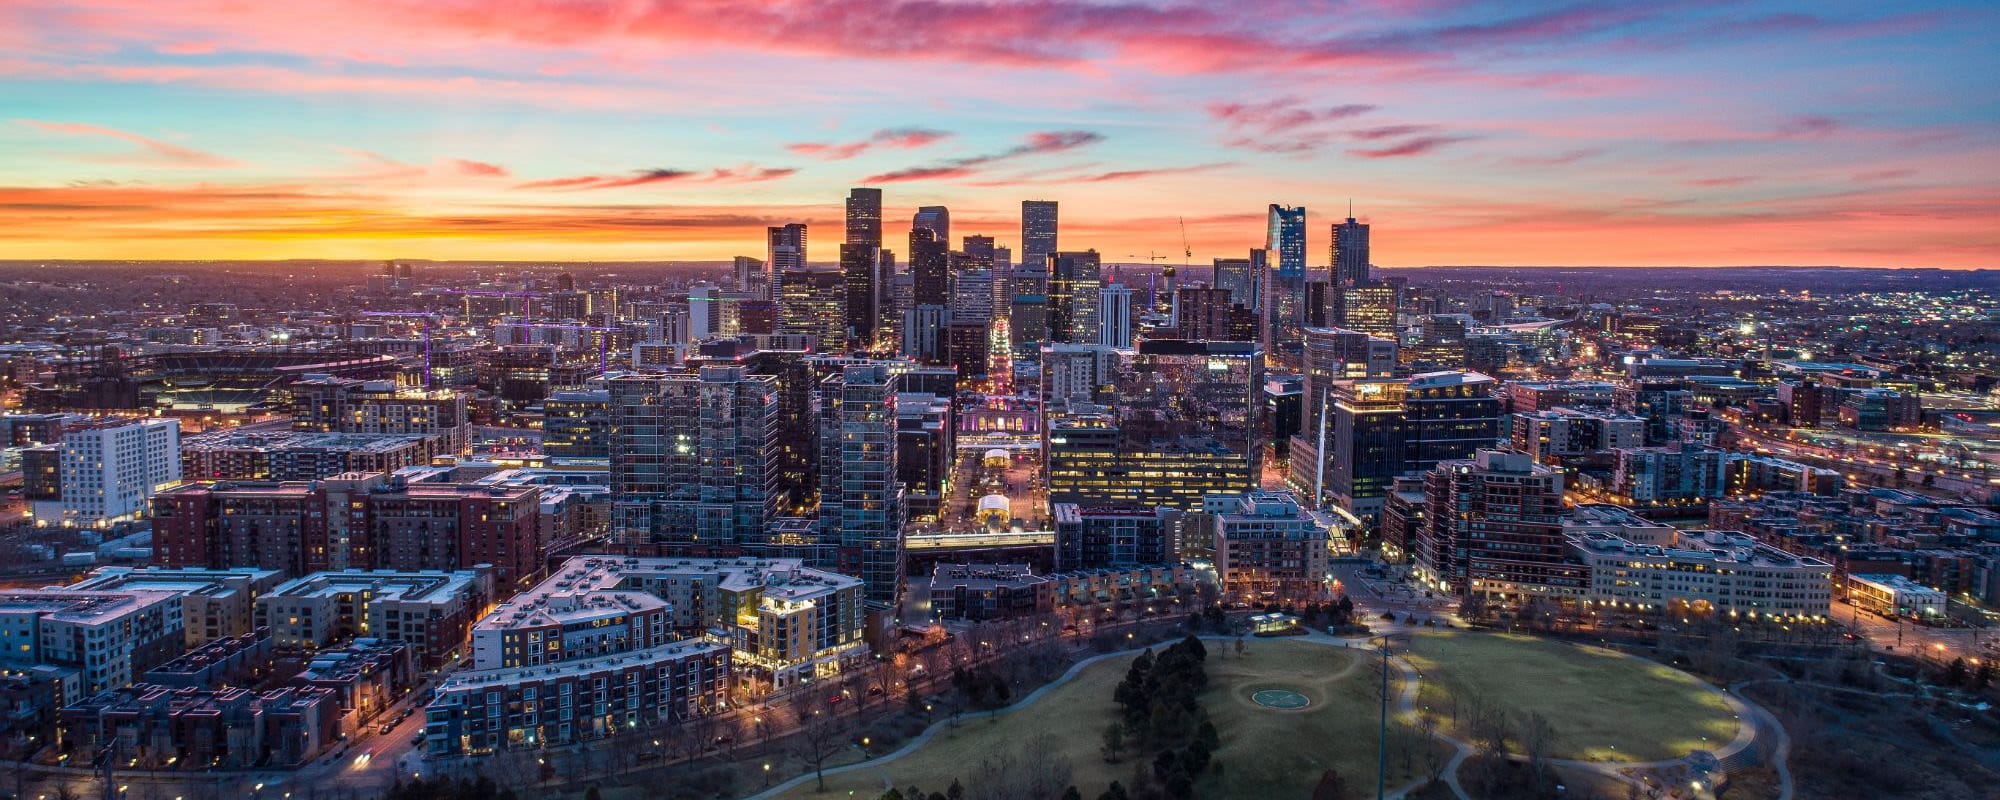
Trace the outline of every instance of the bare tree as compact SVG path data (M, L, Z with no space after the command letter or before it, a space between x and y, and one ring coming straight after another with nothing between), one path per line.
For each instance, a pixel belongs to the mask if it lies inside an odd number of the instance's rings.
M1529 712L1521 731L1521 743L1528 759L1537 792L1541 791L1547 778L1549 754L1556 742L1557 734L1551 721L1539 712Z
M1445 767L1449 762L1446 748L1438 746L1444 743L1439 739L1437 718L1430 713L1419 713L1418 718L1419 731L1423 734L1425 743L1425 764L1428 783L1435 783L1440 779Z
M825 714L815 707L801 721L800 728L794 736L794 750L800 759L814 768L819 792L826 791L824 779L824 763L838 752L841 746L841 722L830 714Z

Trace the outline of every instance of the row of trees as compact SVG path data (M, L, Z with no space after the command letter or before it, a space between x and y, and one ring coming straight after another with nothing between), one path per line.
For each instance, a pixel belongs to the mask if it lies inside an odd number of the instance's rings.
M1121 711L1121 719L1108 725L1103 734L1103 754L1113 763L1127 752L1142 758L1150 757L1153 775L1169 798L1192 798L1194 780L1209 769L1214 751L1219 747L1219 734L1197 699L1209 682L1205 669L1206 649L1199 639L1190 635L1154 656L1149 650L1136 658L1113 695Z

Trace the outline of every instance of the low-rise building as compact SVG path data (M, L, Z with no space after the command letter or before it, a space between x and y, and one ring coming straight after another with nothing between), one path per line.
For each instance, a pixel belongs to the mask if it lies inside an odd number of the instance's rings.
M347 570L317 573L285 583L256 601L257 624L269 627L280 650L316 651L356 638L381 638L409 642L420 665L430 669L447 661L462 648L472 621L494 596L491 573L470 570L413 572Z
M1058 503L1051 506L1056 538L1055 565L1058 571L1173 563L1179 561L1173 530L1182 512L1166 507L1120 506L1087 506L1070 503Z
M1847 597L1850 603L1863 609L1885 616L1930 619L1942 618L1946 614L1948 597L1944 592L1901 575L1874 573L1859 573L1847 575Z
M73 591L116 591L135 589L174 592L180 595L184 634L187 645L191 647L213 640L240 636L253 631L254 607L257 597L276 588L284 579L278 571L249 568L237 569L104 567L94 571L82 581L64 588Z
M1586 602L1627 610L1786 619L1821 619L1830 613L1833 567L1828 561L1789 553L1756 541L1753 537L1735 531L1683 531L1666 545L1636 543L1604 531L1570 533L1567 537L1573 557L1589 570L1590 579L1583 598Z
M1204 512L1214 518L1216 568L1223 592L1245 598L1301 601L1315 598L1326 589L1330 536L1328 523L1302 509L1296 496L1288 492L1255 491L1237 495L1210 495L1204 502Z
M349 733L359 732L360 726L386 709L410 690L417 682L419 673L409 643L388 639L360 638L342 648L320 651L292 681L296 685L329 690L336 699L342 714L342 731Z
M89 694L130 683L147 669L178 654L185 646L179 593L147 590L101 591L77 591L50 589L0 592L0 665L19 668L42 664L78 669L78 694Z
M562 745L604 738L614 732L660 723L685 721L717 711L726 701L732 668L732 648L706 639L691 639L653 647L540 666L466 670L453 674L442 683L426 712L425 747L432 755L483 754L500 750Z
M474 666L481 669L523 666L652 647L682 636L705 635L731 645L732 663L746 679L779 691L821 675L830 675L865 655L863 582L850 576L809 568L796 559L648 558L586 556L569 559L546 580L494 610L474 628ZM529 656L539 646L541 656Z
M1031 616L1054 611L1054 584L1048 577L1034 575L1027 564L940 564L935 567L930 586L931 616L936 620L963 620L982 621Z
M186 769L303 766L339 737L340 710L329 689L288 687L261 692L240 688L219 689L138 684L105 691L61 709L62 742L81 763L92 763L105 748L114 746L117 759L148 768L170 766Z
M1697 502L1724 496L1727 484L1725 468L1728 460L1725 451L1698 445L1683 444L1675 446L1624 448L1617 450L1613 491L1621 502L1636 505L1656 505Z
M275 657L272 635L267 627L240 634L211 640L145 672L142 682L173 687L221 687L233 685L254 685L265 676Z

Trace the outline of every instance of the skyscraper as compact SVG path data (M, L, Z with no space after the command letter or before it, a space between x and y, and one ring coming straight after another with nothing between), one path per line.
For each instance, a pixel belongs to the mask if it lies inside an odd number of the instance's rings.
M733 270L736 290L768 297L770 293L767 279L766 262L747 256L735 256L733 263Z
M1407 380L1362 380L1336 384L1332 392L1328 436L1322 451L1316 418L1291 442L1291 482L1309 496L1317 494L1352 518L1373 524L1396 477L1431 468L1442 461L1469 457L1480 449L1496 446L1503 411L1493 393L1494 379L1478 373L1440 372L1414 376Z
M1095 343L1116 347L1131 347L1133 338L1130 288L1118 283L1105 285L1100 291L1098 337Z
M815 337L815 346L820 352L839 353L848 347L846 335L848 320L845 308L846 300L843 273L834 271L813 271L800 269L781 272L778 276L778 332L786 334L807 334Z
M1394 284L1364 280L1359 283L1332 286L1333 295L1332 324L1336 326L1387 338L1395 338L1397 334L1397 314L1401 299Z
M878 188L852 188L846 202L846 234L845 243L865 246L880 247L882 243L881 223L882 219L882 190Z
M611 474L616 532L628 544L649 544L680 555L731 555L746 541L757 539L778 508L779 391L773 377L750 375L742 366L703 366L696 375L624 375L609 381L612 425Z
M924 206L919 208L913 219L913 229L920 228L927 229L935 233L935 240L949 250L950 232L950 218L948 208L943 206Z
M855 349L866 349L875 342L881 311L878 304L881 293L878 284L878 246L849 242L841 245L841 268L844 285L845 304L844 311L846 332L849 346Z
M1021 225L1021 250L1020 267L1026 270L1041 270L1045 272L1049 267L1043 261L1054 256L1058 248L1058 203L1054 201L1027 200L1022 202Z
M1271 280L1271 304L1265 311L1265 323L1273 329L1273 355L1282 362L1293 361L1301 346L1300 341L1305 320L1306 236L1306 208L1272 205L1268 209L1267 248L1275 273Z
M1342 223L1331 225L1330 262L1333 280L1336 286L1350 286L1366 283L1370 276L1369 224L1359 223L1351 216Z
M1055 255L1049 282L1049 341L1087 343L1096 341L1098 333L1098 305L1101 282L1099 254L1094 249L1080 252L1062 252Z
M802 223L791 223L783 226L772 226L767 229L768 253L765 269L766 285L775 291L775 277L788 271L805 269L807 261L807 226Z
M909 264L913 282L913 305L947 306L950 289L948 241L937 235L934 229L921 224L923 214L919 213L918 222L913 224L910 234Z
M996 248L993 236L974 235L963 237L962 252L971 259L974 268L992 270L995 265Z
M1306 272L1305 256L1306 236L1306 209L1302 206L1294 207L1271 204L1269 208L1267 218L1268 225L1266 249L1270 251L1276 260L1274 266L1280 279L1303 283Z
M898 475L896 438L897 378L884 363L847 364L840 373L828 376L821 388L822 453L821 464L822 490L820 509L822 531L838 532L841 569L862 578L866 600L873 608L888 609L897 606L903 582L903 491Z

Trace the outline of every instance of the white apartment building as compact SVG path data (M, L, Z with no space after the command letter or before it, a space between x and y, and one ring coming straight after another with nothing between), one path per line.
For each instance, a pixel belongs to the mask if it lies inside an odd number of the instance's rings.
M143 516L154 493L179 482L182 476L179 441L179 422L168 418L109 421L65 433L60 444L60 501L37 503L32 512L38 524L71 527L99 526Z
M1590 581L1584 597L1587 602L1622 609L1652 612L1685 609L1698 613L1759 618L1820 618L1830 614L1834 566L1820 559L1795 555L1758 542L1749 535L1732 531L1683 531L1672 546L1639 545L1605 532L1576 533L1567 538L1574 557L1589 568Z

